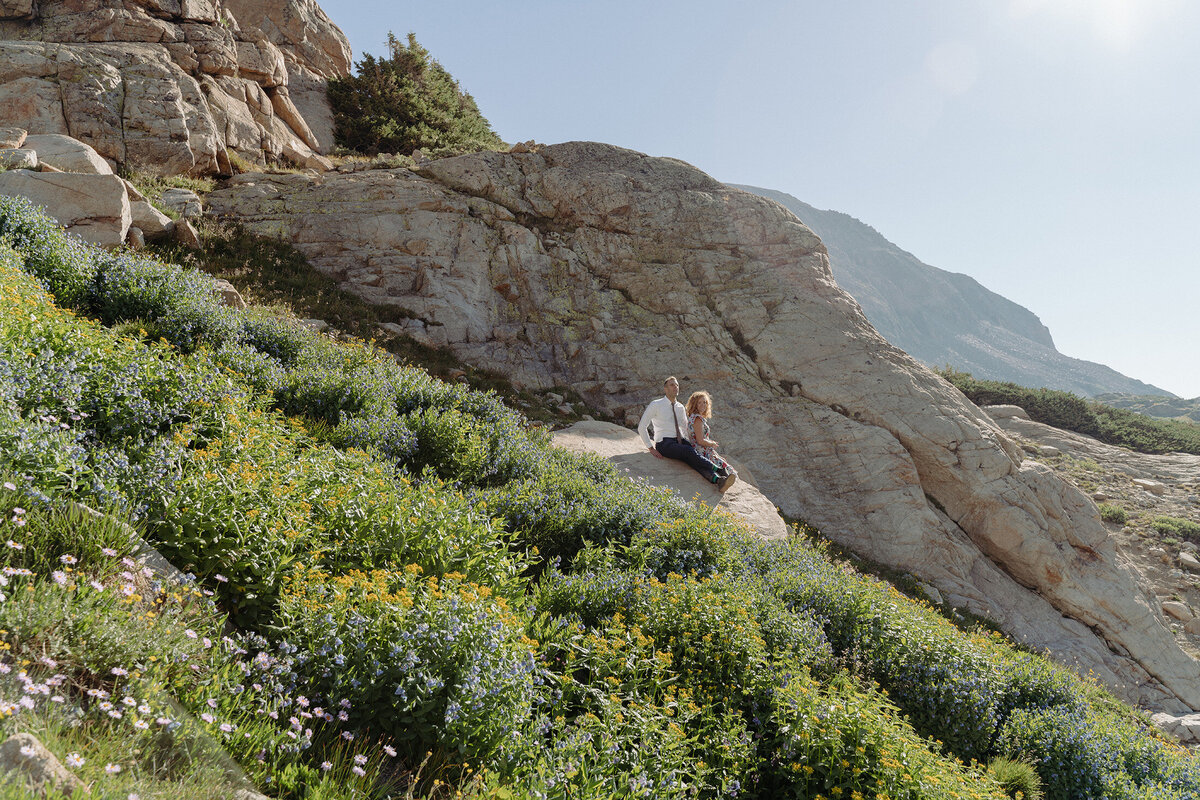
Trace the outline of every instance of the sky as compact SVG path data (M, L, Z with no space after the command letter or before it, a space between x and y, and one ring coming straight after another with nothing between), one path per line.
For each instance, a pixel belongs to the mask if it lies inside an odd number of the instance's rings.
M782 190L811 205L855 216L927 264L967 275L1039 315L1064 354L1101 363L1184 397L1200 397L1200 246L1200 3L1178 0L773 0L733 3L708 0L522 0L323 0L320 5L349 38L355 56L386 54L387 32L416 37L473 97L499 136L507 142L592 140L686 161L722 181Z

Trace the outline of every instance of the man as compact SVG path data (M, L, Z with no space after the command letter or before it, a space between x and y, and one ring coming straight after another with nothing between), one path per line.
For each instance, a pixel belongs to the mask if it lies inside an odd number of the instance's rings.
M673 375L664 382L665 396L652 401L643 412L638 428L639 434L649 450L658 458L664 457L684 461L713 484L723 493L736 481L736 472L724 469L705 457L695 449L686 434L687 428L685 407L677 401L679 392L679 381ZM648 431L653 426L653 441Z

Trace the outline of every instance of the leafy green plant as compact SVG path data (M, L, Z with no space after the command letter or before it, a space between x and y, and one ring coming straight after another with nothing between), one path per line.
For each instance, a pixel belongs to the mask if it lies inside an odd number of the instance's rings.
M1107 503L1102 502L1098 504L1099 511L1102 521L1123 525L1128 522L1129 516L1128 512L1122 507Z
M95 271L94 259L96 251L82 242L78 237L67 235L57 223L26 198L19 196L0 196L0 241L19 252L27 271L39 279L43 285L62 305L71 306L82 300Z
M1151 522L1151 526L1162 535L1195 542L1200 542L1200 523L1187 519L1169 516L1157 516Z
M371 155L382 152L407 154L420 147L433 156L499 148L504 145L480 113L472 97L464 93L450 75L410 33L405 44L389 33L388 40L389 57L377 58L368 54L356 64L357 74L329 81L327 91L334 114L337 143L351 150Z
M470 759L478 763L519 730L532 712L535 692L535 642L524 636L525 622L486 587L468 582L456 573L427 578L415 564L404 569L354 572L339 578L313 569L297 573L283 596L278 620L306 656L296 664L315 692L328 699L343 698L346 714L358 724L381 728L406 754L415 755L438 747L448 760Z

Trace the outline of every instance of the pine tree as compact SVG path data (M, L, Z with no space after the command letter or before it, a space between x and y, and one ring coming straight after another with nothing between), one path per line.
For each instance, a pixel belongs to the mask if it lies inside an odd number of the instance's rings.
M470 95L463 92L456 81L417 41L413 33L409 33L405 45L389 32L388 41L390 57L378 59L368 53L356 65L357 75L329 81L328 92L336 123L335 134L338 144L351 150L371 155L383 152L407 154L418 148L434 156L501 148L505 145L493 131Z

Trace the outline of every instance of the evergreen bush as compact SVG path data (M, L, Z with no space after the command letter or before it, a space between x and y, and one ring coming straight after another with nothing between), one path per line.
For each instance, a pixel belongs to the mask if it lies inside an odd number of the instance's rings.
M356 64L357 74L329 82L327 91L336 123L335 135L339 145L371 156L382 152L407 154L419 148L432 155L448 155L503 147L503 143L480 112L474 100L410 33L405 44L389 33L387 58L377 58L369 54Z

